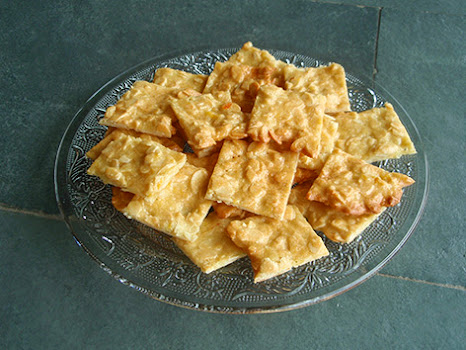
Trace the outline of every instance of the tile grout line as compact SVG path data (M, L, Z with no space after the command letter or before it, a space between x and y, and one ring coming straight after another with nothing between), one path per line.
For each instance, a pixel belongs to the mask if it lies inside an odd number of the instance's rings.
M3 203L0 203L0 210L12 213L16 213L20 214L29 215L42 218L55 220L59 221L63 221L62 215L48 214L41 211L33 211L27 210L11 207L8 206Z
M438 287L442 287L444 288L460 290L466 292L466 287L448 284L439 283L422 280L407 277L391 275L377 272L376 275L383 277L402 280L416 283L420 283Z
M382 13L383 7L380 7L378 10L377 30L376 35L374 54L373 70L372 77L372 83L375 84L375 79L378 72L377 67L378 50L381 22Z

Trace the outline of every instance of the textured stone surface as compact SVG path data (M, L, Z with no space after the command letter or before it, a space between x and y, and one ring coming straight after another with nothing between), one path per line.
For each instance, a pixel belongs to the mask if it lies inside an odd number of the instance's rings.
M378 73L375 80L392 93L405 108L417 126L422 137L430 168L430 187L427 205L422 219L414 234L396 258L384 269L385 273L394 274L436 282L466 286L466 221L466 208L464 204L466 182L464 176L466 169L464 160L466 120L463 91L466 78L466 44L464 40L465 21L462 17L420 13L407 13L388 9L383 11L380 30L377 63Z
M371 75L377 27L377 11L371 8L361 9L353 7L297 1L290 7L286 2L250 1L237 4L233 12L228 2L207 1L202 6L186 1L156 2L141 1L129 2L119 0L111 3L93 2L12 2L1 5L0 18L1 27L0 36L0 70L3 85L0 89L2 130L0 141L2 170L0 174L0 203L10 206L55 213L57 209L54 201L52 168L55 154L61 136L72 117L90 96L106 82L123 71L156 55L195 51L202 49L239 46L250 39L259 47L282 49L342 63L358 74Z
M169 52L181 53L200 49L237 46L250 39L258 46L292 51L342 63L357 75L372 75L380 6L381 11L376 80L395 96L412 117L422 135L431 170L430 193L425 213L418 227L406 245L381 272L388 275L404 276L408 279L377 276L341 296L307 308L278 314L238 316L200 313L157 302L119 283L100 269L76 244L63 222L0 211L0 284L0 349L85 348L235 349L256 348L283 349L366 349L455 349L464 347L464 329L466 270L464 154L466 147L463 92L466 79L464 5L459 1L346 0L277 2L263 0L234 3L207 1L202 6L186 1L155 2L118 0L110 2L3 2L0 6L0 71L2 78L0 120L0 205L57 214L53 191L53 161L60 138L73 115L96 90L117 74L146 59ZM337 2L368 7L328 4Z
M464 3L464 0L449 0L445 1L431 0L311 0L315 2L338 4L343 4L359 6L379 7L397 9L407 12L417 11L426 12L431 12L455 15L462 15L466 14Z
M349 292L330 300L307 308L276 314L250 315L224 315L203 313L171 306L151 299L119 283L99 268L74 242L63 223L24 215L0 212L2 263L0 282L3 287L0 297L0 347L4 349L25 348L63 348L134 349L147 348L170 349L237 349L254 348L277 349L359 349L364 348L391 349L452 349L460 346L464 332L462 320L466 311L463 291L377 276Z

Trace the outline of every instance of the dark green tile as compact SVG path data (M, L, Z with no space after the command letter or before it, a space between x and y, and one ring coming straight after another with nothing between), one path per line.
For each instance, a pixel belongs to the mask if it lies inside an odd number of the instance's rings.
M418 127L423 140L430 167L430 191L425 212L420 224L412 237L396 258L384 269L385 273L394 274L436 282L466 286L466 239L464 234L466 230L466 211L464 203L466 183L464 175L465 171L464 152L466 148L466 118L464 106L464 86L466 79L466 44L464 40L464 20L460 17L431 14L406 14L400 11L384 10L381 22L377 63L378 72L376 80L395 96L406 109Z
M462 15L466 14L465 8L463 0L449 0L445 1L431 0L311 0L320 3L346 4L349 5L362 6L379 7L396 9L405 11L406 12L411 12L415 11L420 12L431 12L456 15Z
M0 141L2 171L0 175L0 202L10 206L57 213L53 192L52 170L55 152L62 134L73 115L96 90L113 77L130 67L151 57L169 52L187 52L200 49L239 46L249 39L258 46L293 51L323 59L341 62L357 74L369 75L372 71L377 24L377 13L375 9L313 3L308 1L294 1L291 6L287 1L270 2L265 0L241 2L233 5L229 2L209 1L198 4L179 0L166 2L135 1L131 2L119 0L110 3L61 1L57 2L11 2L1 5L0 18L0 72L3 80L0 89L2 131Z
M307 308L276 314L252 315L225 315L201 313L172 306L153 300L119 283L104 272L75 244L63 223L24 215L0 212L0 249L0 282L3 287L0 292L0 349L83 349L137 349L146 348L169 349L393 349L461 349L464 339L465 292L457 290L377 276L341 296Z

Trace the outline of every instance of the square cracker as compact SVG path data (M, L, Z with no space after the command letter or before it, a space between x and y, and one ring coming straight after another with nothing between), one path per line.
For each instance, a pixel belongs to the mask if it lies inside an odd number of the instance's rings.
M175 88L179 90L191 89L200 93L203 91L208 76L204 75L199 75L193 74L179 70L168 68L160 68L156 70L154 76L153 83L163 86L171 88Z
M254 282L260 282L284 273L295 267L302 265L328 255L328 251L322 240L314 231L306 220L295 206L288 206L284 220L280 220L257 216L248 218L240 221L232 221L228 227L227 231L234 243L245 250L250 257L254 273Z
M405 128L391 104L387 103L383 108L375 108L359 113L352 112L346 113L340 113L335 115L335 119L338 124L339 137L336 141L336 147L356 157L371 163L372 162L392 158L398 158L404 155L415 154L416 150Z
M153 139L150 135L141 134L138 136L134 136L130 133L118 130L114 130L109 136L111 139L100 152L95 160L87 172L91 175L95 175L101 178L104 183L119 187L125 191L144 196L149 196L154 193L165 187L172 178L182 167L186 161L186 155L169 149Z
M371 213L380 213L384 207L393 206L399 203L402 195L402 188L413 184L414 180L404 174L396 173L391 173L365 162L346 153L336 148L326 162L319 176L313 183L306 197L310 200L321 202L333 208L352 215L359 215Z
M289 145L290 149L295 152L302 152L311 157L315 157L319 154L325 104L325 98L322 96L313 96L305 92L287 91L273 85L264 85L259 90L252 112L248 129L248 133L255 141L268 142L272 139L279 144Z
M128 92L125 93L115 105L107 108L104 118L100 120L99 124L118 128L135 130L136 131L162 137L170 137L175 133L175 129L172 124L175 117L168 102L169 96L175 96L178 91L177 89L165 87L144 81L136 81Z
M220 219L213 212L206 217L201 226L196 239L190 242L182 239L176 238L173 239L176 244L189 258L193 262L205 273L209 273L225 266L245 256L245 252L234 244L226 233L226 228L232 219Z
M252 43L248 42L226 62L217 62L212 73L210 75L205 86L204 93L211 93L219 91L230 91L233 102L238 104L244 112L248 113L252 110L259 86L267 84L271 84L283 86L283 77L282 68L286 64L275 59L271 54L264 50L253 47Z
M127 206L121 210L126 216L141 222L155 229L176 237L186 240L191 241L195 240L199 231L200 227L210 208L212 203L204 198L209 178L207 171L186 163L165 188L151 195L151 197L134 196Z
M238 105L232 102L228 93L220 93L215 96L211 94L207 94L179 99L173 99L170 103L177 117L180 124L184 131L191 146L200 149L208 148L213 146L218 142L226 138L235 139L240 139L246 137L247 118Z
M347 214L315 201L309 201L306 197L310 185L305 183L297 186L292 189L289 199L289 204L295 205L309 222L314 230L321 231L331 240L340 243L350 243L366 229L380 214L365 214L356 216Z
M285 213L286 205L291 188L296 167L298 154L290 151L284 152L277 151L269 144L254 142L250 144L245 141L240 140L236 141L225 141L221 150L209 183L206 198L216 201L221 201L225 203L256 214L281 219Z
M316 95L322 95L326 97L326 104L325 113L335 113L350 110L350 106L347 88L344 68L340 64L333 63L328 66L324 66L315 68L298 68L293 65L288 65L283 68L285 82L284 86L286 90L291 90L307 92Z
M122 133L128 135L136 137L141 137L143 136L161 144L170 149L178 152L182 152L183 150L180 146L171 139L168 138L158 137L152 135L139 133L132 130L120 129L109 127L103 139L96 145L90 150L86 154L87 157L93 160L97 158L105 147L119 135Z

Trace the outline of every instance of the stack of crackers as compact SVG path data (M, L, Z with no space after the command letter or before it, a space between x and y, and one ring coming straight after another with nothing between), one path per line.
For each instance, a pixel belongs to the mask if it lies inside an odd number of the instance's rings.
M86 154L93 161L88 173L113 186L113 206L128 217L169 235L184 253L207 274L247 255L251 258L255 282L260 282L327 255L328 251L316 230L320 231L335 242L349 243L366 228L387 207L396 205L400 200L403 188L415 182L407 175L386 172L369 162L398 157L416 152L407 132L390 104L360 113L350 111L344 68L338 64L314 68L302 68L277 60L268 52L254 47L248 42L226 62L217 62L210 76L198 75L163 67L156 71L153 82L136 81L114 106L109 107L100 123L109 127L104 139ZM182 152L186 142L194 152Z

